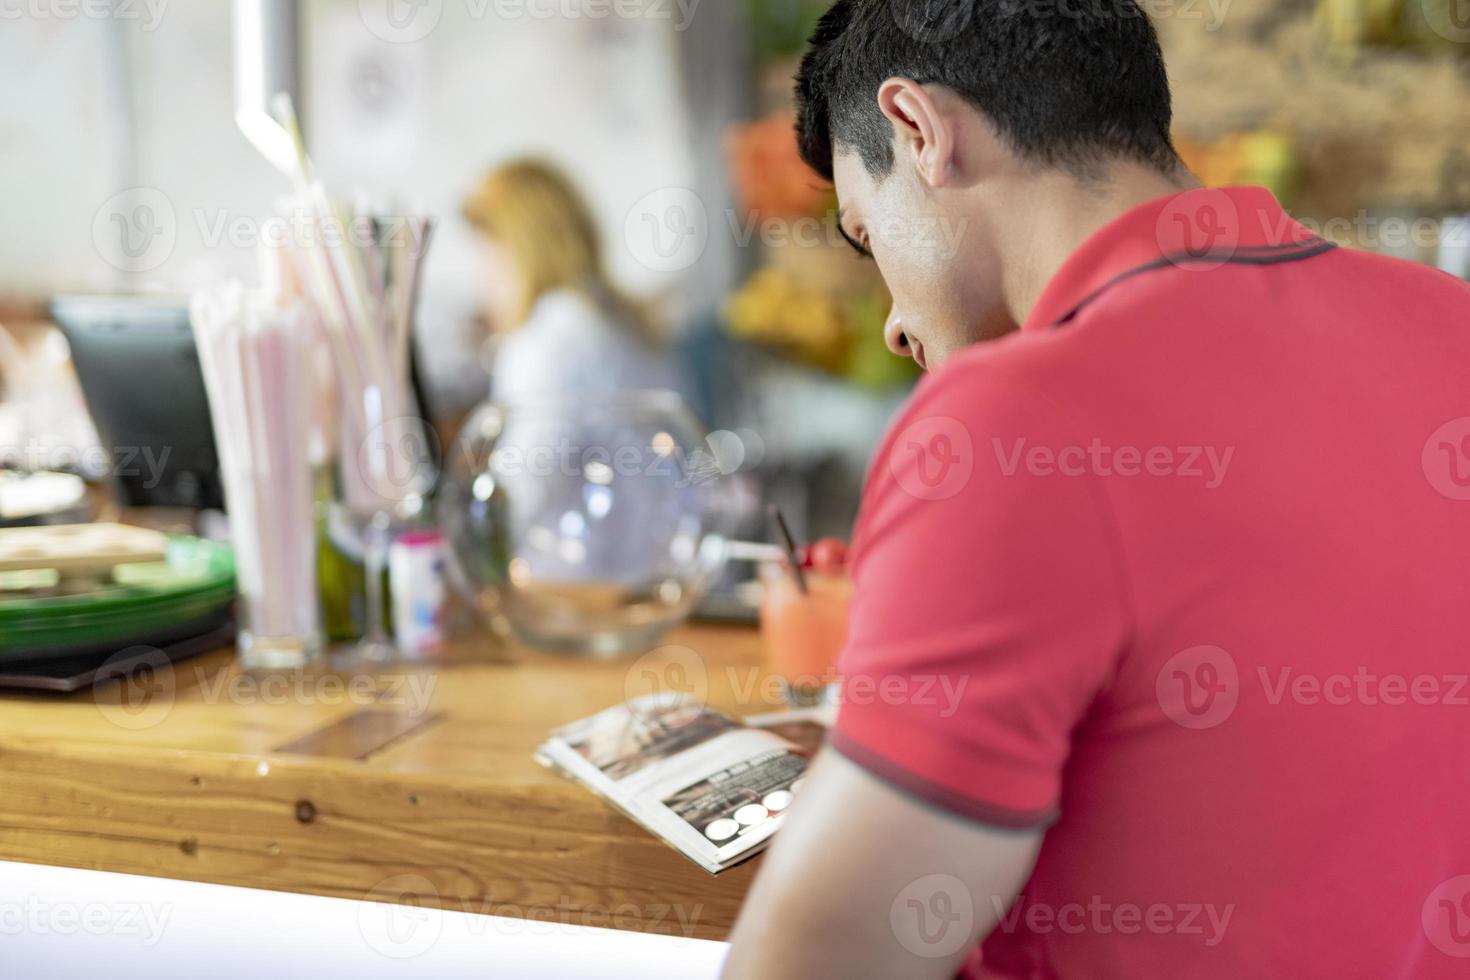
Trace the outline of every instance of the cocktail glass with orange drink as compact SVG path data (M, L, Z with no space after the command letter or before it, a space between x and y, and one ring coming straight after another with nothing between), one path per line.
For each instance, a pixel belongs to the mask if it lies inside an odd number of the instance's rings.
M835 539L825 539L798 555L803 565L801 577L796 575L788 562L766 562L762 567L763 594L759 618L769 667L780 680L784 694L791 705L808 706L820 703L828 685L836 681L836 661L845 643L852 588L845 545Z

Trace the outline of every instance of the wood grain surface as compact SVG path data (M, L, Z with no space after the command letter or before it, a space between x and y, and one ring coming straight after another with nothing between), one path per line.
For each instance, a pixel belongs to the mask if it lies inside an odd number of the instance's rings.
M0 694L0 859L159 876L358 899L411 902L470 912L715 939L726 936L759 859L713 877L586 790L539 766L531 755L552 728L653 689L681 688L737 715L780 709L776 690L761 668L757 633L741 628L686 628L643 657L598 662L515 651L501 662L472 646L461 646L439 663L381 669L375 674L252 675L239 673L231 651L136 672L125 681L78 695ZM323 737L330 751L306 754Z

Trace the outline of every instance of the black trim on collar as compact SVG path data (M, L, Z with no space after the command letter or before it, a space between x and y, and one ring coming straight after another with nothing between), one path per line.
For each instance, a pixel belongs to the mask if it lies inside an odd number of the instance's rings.
M1312 241L1275 245L1238 247L1222 253L1176 253L1164 256L1121 273L1111 279L1076 303L1072 308L1053 322L1049 329L1057 329L1067 324L1087 305L1116 285L1139 274L1173 266L1186 266L1192 263L1209 262L1217 264L1270 265L1302 260L1323 254L1336 248L1336 243L1318 238Z

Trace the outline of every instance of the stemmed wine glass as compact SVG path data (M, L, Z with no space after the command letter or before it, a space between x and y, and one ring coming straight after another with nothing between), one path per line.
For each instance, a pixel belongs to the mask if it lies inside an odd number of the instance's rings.
M400 654L385 625L386 600L384 578L395 530L422 513L425 498L438 477L428 443L433 436L425 421L406 411L408 388L406 382L397 391L380 384L368 384L362 392L362 415L343 422L346 429L360 425L367 435L356 441L355 477L344 480L344 502L360 533L365 577L363 637L344 657L355 662L378 664L395 661Z

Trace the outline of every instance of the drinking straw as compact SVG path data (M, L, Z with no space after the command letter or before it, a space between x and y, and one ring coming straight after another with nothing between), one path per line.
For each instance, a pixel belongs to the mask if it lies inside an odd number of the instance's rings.
M272 99L272 112L291 142L292 159L282 166L295 188L297 206L302 209L314 234L295 249L301 277L319 309L343 376L341 388L343 463L368 438L382 435L386 447L389 434L376 431L386 425L411 427L408 379L412 312L416 297L423 245L433 225L423 217L383 219L383 238L378 237L376 222L363 206L348 208L331 200L306 150L290 96L283 93ZM387 468L374 452L370 467L342 465L344 492L353 511L383 510L403 496L390 484ZM340 242L327 236L341 233ZM364 229L368 240L358 240Z
M347 227L330 203L307 152L290 95L279 92L271 104L277 119L289 136L294 152L294 165L289 175L296 188L298 206L304 208L313 230L313 241L303 244L311 293L326 314L325 318L341 340L339 354L353 375L353 388L362 389L361 374L377 375L373 344L361 344L371 318L364 292L364 277L349 249L332 249L327 246L327 236L333 233L329 223L337 220L339 230Z
M246 293L237 282L196 295L191 301L191 318L210 401L235 543L241 594L246 598L245 630L260 638L301 638L305 648L317 642L319 624L316 615L312 489L308 439L300 418L310 411L310 348L315 329L310 307L301 301L283 310L262 295Z
M386 286L386 269L379 236L380 224L373 216L373 211L366 199L360 196L353 203L351 210L352 218L350 245L361 253L361 259L372 301L380 307L387 303Z
M796 543L782 512L774 503L768 506L768 513L778 533L799 590L804 595L808 594L809 590L805 574L798 556Z
M395 366L401 371L407 372L411 338L412 316L419 290L423 255L434 226L428 218L415 217L400 222L405 237L395 254L400 257L399 268L395 269L392 287Z
M726 555L730 561L759 563L777 561L785 556L785 550L779 546L761 542L751 542L732 540L726 543Z
M372 222L365 208L344 209L337 206L326 193L307 152L291 98L288 93L278 93L271 102L272 113L289 138L293 153L290 167L277 162L295 186L300 204L307 209L319 238L311 264L315 291L327 296L335 307L340 300L343 322L351 321L358 330L381 328L387 306L383 294L383 276L376 237L370 234L370 243L360 248L353 239L360 222L366 221L371 232ZM324 238L329 223L347 237L341 248L328 247Z

